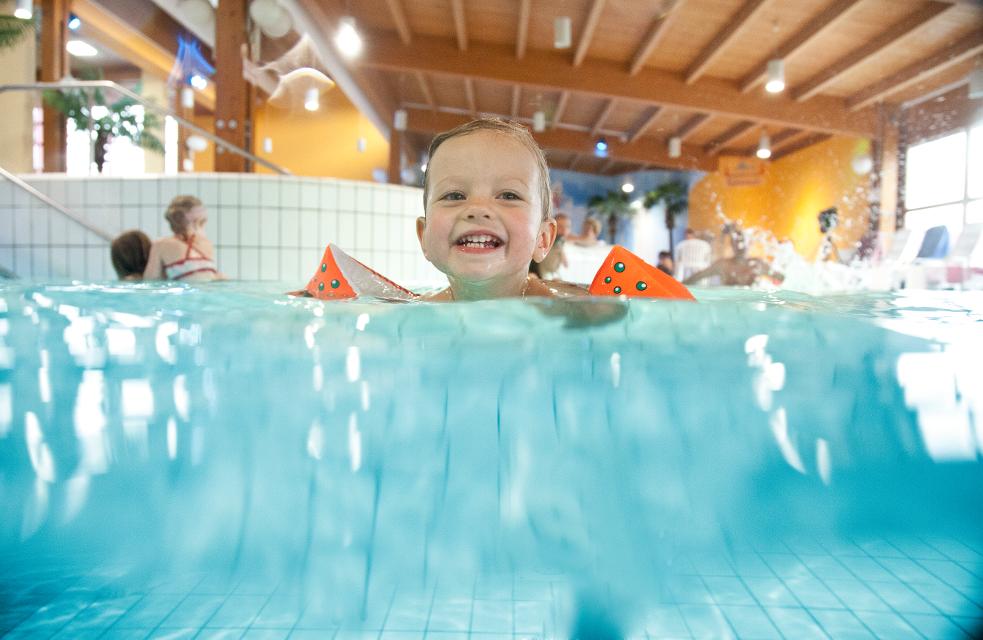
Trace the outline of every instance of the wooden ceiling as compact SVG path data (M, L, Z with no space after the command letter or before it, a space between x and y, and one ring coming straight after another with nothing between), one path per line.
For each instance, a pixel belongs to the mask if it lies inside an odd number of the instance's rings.
M536 135L554 167L599 173L617 173L644 168L713 169L719 154L752 154L763 129L769 133L776 158L834 135L877 137L879 104L896 105L917 99L964 79L983 53L983 3L973 0L360 0L296 0L320 32L331 35L343 15L354 15L365 44L359 59L346 63L355 82L383 122L391 122L396 108L408 110L407 156L416 159L432 135L481 114L505 115L531 124L534 111L546 111L548 130ZM784 59L787 89L779 95L766 94L763 87L766 63L772 58ZM554 18L567 15L572 20L573 46L563 50L553 49ZM611 144L608 158L596 158L591 151L599 135ZM669 158L667 143L675 135L683 140L683 157Z

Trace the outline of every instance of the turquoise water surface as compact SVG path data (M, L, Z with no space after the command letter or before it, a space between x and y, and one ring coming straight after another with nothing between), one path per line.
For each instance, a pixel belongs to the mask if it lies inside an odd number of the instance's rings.
M636 300L508 301L445 305L323 302L282 296L288 284L148 285L7 283L0 289L0 635L12 638L242 638L964 638L983 630L983 296L969 291L826 296L698 289L699 304Z

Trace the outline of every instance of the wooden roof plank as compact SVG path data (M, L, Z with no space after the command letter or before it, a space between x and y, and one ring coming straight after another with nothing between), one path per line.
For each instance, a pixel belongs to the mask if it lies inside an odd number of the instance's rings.
M513 85L512 88L511 98L510 115L513 119L517 117L519 112L521 97L521 85Z
M606 121L615 107L617 102L615 99L609 99L599 114L591 131L591 136L596 136L604 126Z
M711 118L710 114L702 113L697 113L691 117L673 133L672 137L677 137L683 142L687 137L695 132L699 128L709 122Z
M868 106L895 92L899 91L919 82L927 77L935 74L978 54L983 52L983 29L979 29L964 37L952 45L904 68L896 73L877 82L847 99L847 107L851 110L857 110Z
M414 74L422 94L432 110L437 108L437 104L434 95L433 91L424 73L417 70Z
M842 99L820 96L806 103L796 104L786 96L772 97L743 94L730 82L706 78L694 86L688 85L676 74L648 67L631 77L621 63L596 59L587 60L578 69L562 62L566 56L550 51L529 51L520 66L516 64L512 47L475 42L467 52L458 51L448 39L435 38L417 39L412 46L402 45L396 37L380 32L372 34L373 46L357 60L358 65L395 70L417 69L432 74L460 77L470 77L508 85L517 84L535 88L630 101L755 121L771 126L802 128L836 134L876 137L876 118L873 110L847 112Z
M629 143L633 142L643 135L646 131L654 122L662 110L660 107L650 107L641 117L628 136L628 141Z
M755 123L751 121L742 121L729 128L704 147L704 151L709 155L715 155L721 150L730 142L734 140L755 126Z
M398 32L403 43L409 45L412 40L412 33L400 0L386 0L389 11Z
M679 6L685 0L680 0L665 13L658 15L653 21L645 38L633 55L629 68L629 75L635 75L645 64L653 52L664 38L665 34L670 31L672 23L681 12Z
M451 6L456 37L459 50L465 52L468 48L468 38L463 0L451 0Z
M787 60L835 25L852 9L864 0L839 0L832 5L825 9L817 16L787 40L769 53L767 57L739 82L741 91L745 93L749 91L766 78L768 60L777 59Z
M580 65L586 56L588 50L595 30L599 21L604 8L605 0L593 0L589 14L586 21L574 56L573 63L575 67Z
M805 137L793 144L786 146L777 153L773 152L770 160L775 161L796 152L829 139L833 136L826 134L814 134Z
M727 26L717 33L707 46L698 54L696 58L686 71L685 76L685 84L691 84L700 78L710 66L725 50L728 45L736 38L752 19L760 13L770 0L746 0L737 12L728 22Z
M519 8L519 12L516 42L516 51L515 55L517 59L522 59L525 54L527 46L530 17L531 7L531 0L521 0Z
M473 79L465 76L464 81L465 94L468 108L472 116L477 115L477 107L476 103Z
M569 101L570 93L569 91L563 91L561 92L554 111L552 123L552 128L555 128L560 122Z
M953 8L955 5L934 1L927 4L910 16L902 20L870 41L842 57L823 71L817 74L794 89L792 95L795 100L801 102L815 96L845 74L868 60L879 52L894 44L898 40L910 34L944 12Z

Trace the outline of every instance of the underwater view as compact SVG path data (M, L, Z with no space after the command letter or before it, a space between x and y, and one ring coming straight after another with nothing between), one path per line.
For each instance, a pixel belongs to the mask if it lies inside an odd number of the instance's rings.
M983 292L909 291L812 296L793 292L694 288L698 303L607 299L489 301L449 305L331 302L286 296L287 283L36 284L9 281L0 292L0 632L6 638L946 638L979 637L983 625Z

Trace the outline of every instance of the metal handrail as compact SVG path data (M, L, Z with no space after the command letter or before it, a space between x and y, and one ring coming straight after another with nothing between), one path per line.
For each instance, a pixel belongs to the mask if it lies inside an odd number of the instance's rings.
M17 176L0 166L0 176L8 180L18 187L45 204L57 210L64 215L68 217L86 229L109 242L113 241L113 236L109 233L91 224L82 217L51 198Z
M171 117L185 127L229 151L264 166L277 173L284 175L293 175L289 171L279 166L227 141L183 118L173 111L147 100L138 94L112 81L103 80L85 81L68 79L58 82L44 82L9 84L0 85L0 93L11 91L36 91L93 88L111 89L139 103L159 115Z

